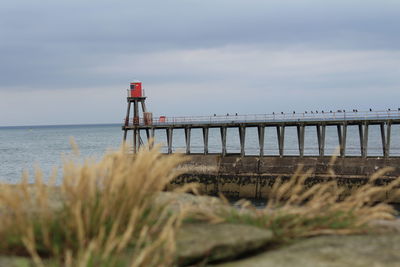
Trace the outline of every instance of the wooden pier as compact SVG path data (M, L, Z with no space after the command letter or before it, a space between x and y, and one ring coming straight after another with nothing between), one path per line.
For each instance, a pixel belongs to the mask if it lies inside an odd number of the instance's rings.
M156 130L166 131L167 141L167 153L173 153L173 132L177 129L183 129L185 134L186 153L191 155L191 133L192 129L201 129L203 138L203 154L209 154L209 148L208 143L210 129L215 128L219 129L222 148L220 154L223 156L227 155L227 128L235 128L238 130L240 145L240 155L245 157L245 142L246 130L249 128L256 128L258 134L259 156L264 157L264 134L267 127L276 128L278 149L280 157L284 157L285 137L285 130L289 127L295 127L297 131L298 149L300 158L304 156L305 131L306 127L311 127L315 129L317 135L318 147L318 153L321 157L325 156L325 143L326 127L331 126L336 128L341 157L346 157L346 148L347 132L348 126L357 126L359 131L361 157L367 157L368 145L369 127L373 125L379 125L382 145L382 155L385 157L390 157L391 139L392 125L400 124L400 110L374 111L359 112L357 111L348 112L344 111L327 112L299 113L288 113L252 115L201 116L195 117L161 117L150 122L143 119L138 119L137 113L131 121L129 118L129 104L128 107L127 117L122 128L124 132L124 139L125 141L128 131L133 131L134 141L134 150L135 152L142 143L137 139L140 135L140 131L146 131L148 139L154 138ZM134 101L128 97L128 101Z

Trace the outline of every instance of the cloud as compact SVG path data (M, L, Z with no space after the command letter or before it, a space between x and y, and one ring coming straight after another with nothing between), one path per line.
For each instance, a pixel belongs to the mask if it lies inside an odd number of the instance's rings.
M119 120L120 100L129 81L134 78L142 80L154 106L154 112L176 115L208 113L204 106L216 113L231 109L256 113L278 109L336 107L343 105L378 106L392 106L398 98L400 38L398 34L400 2L393 0L383 2L368 0L335 1L297 0L245 0L231 1L223 0L207 1L203 0L95 1L39 1L17 0L2 4L0 11L0 88L3 111L7 108L9 116L0 119L0 124L18 122L24 124L24 113L17 108L20 94L27 95L36 102L29 106L36 115L25 123L41 123L46 121L75 122L99 121L90 116L78 116L74 120L67 114L89 114L95 109L104 121ZM52 108L55 102L64 96L69 98L59 109ZM107 100L111 109L119 112L104 110ZM93 90L97 92L95 100L89 96ZM46 106L53 111L46 114Z

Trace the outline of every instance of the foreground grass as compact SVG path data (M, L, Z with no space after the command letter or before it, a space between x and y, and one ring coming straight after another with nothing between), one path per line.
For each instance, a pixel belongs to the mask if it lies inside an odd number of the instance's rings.
M50 258L54 265L73 266L166 266L173 264L175 245L174 238L175 232L181 220L180 213L171 214L162 206L153 205L154 195L163 190L166 184L175 177L174 168L184 159L177 155L164 157L155 149L142 149L133 160L128 154L125 147L119 151L106 154L99 163L88 160L82 165L70 160L66 160L63 167L62 183L60 187L54 187L55 175L50 183L44 183L41 172L36 172L34 185L28 184L26 176L21 183L14 186L1 185L0 192L0 254L29 256L33 258L35 265L42 266L46 260ZM59 203L55 203L55 195Z
M308 187L304 184L312 173L299 168L289 181L277 180L271 190L267 207L258 210L248 202L242 200L240 209L233 208L229 203L214 206L210 205L203 209L196 208L191 205L183 209L187 213L185 219L181 209L174 209L174 213L165 205L155 205L155 198L177 174L176 166L185 160L179 155L163 156L155 149L143 149L133 158L128 156L124 146L120 151L106 154L100 162L87 160L83 165L70 160L64 162L61 186L55 186L55 175L49 183L44 183L40 170L35 175L35 184L29 184L26 177L21 183L13 186L0 184L0 254L6 255L29 256L37 266L171 266L175 264L175 234L183 220L199 219L207 223L227 222L251 225L270 230L274 233L275 243L279 244L299 238L327 234L344 234L365 233L371 231L370 222L379 219L391 220L395 218L396 210L385 202L378 202L387 191L392 191L392 196L396 198L398 191L399 179L386 186L376 186L375 182L387 169L380 170L370 177L369 183L357 189L349 195L344 195L342 190L334 180Z
M399 196L400 178L385 186L379 186L374 182L385 173L392 170L388 168L380 170L371 176L368 183L356 189L349 194L344 194L344 188L338 186L335 179L308 187L304 183L312 175L312 170L305 171L300 166L295 174L287 181L277 179L270 192L268 202L265 208L257 208L247 201L241 201L237 202L238 209L221 208L214 210L208 208L200 209L192 213L192 218L215 223L225 222L245 224L271 230L274 234L276 243L284 243L295 239L320 235L343 235L369 233L375 230L372 226L372 222L379 220L392 220L396 218L397 212L394 207L388 204L392 199ZM382 201L387 192L391 192L392 198ZM227 205L230 203L221 196ZM334 173L329 169L330 174L334 177Z

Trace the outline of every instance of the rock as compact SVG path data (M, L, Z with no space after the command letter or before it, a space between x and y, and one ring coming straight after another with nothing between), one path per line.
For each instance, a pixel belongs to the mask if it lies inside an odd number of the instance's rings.
M329 267L358 266L400 266L400 234L386 234L384 235L341 236L326 236L307 239L279 249L263 253L252 257L237 261L216 265L220 267L235 267L244 266L248 267L289 266L325 266Z
M195 224L186 224L178 231L177 238L177 256L179 265L184 265L199 262L208 262L225 259L231 259L243 254L251 252L261 248L271 242L273 236L272 232L258 228L252 226L226 223L222 224L206 224L199 223Z
M369 226L374 228L374 230L381 233L390 232L400 233L400 219L396 219L394 220L375 220L370 222L369 225Z
M20 257L14 256L10 256L0 255L0 267L31 267L35 266L33 262L30 258Z
M186 206L190 206L191 210L198 209L205 211L207 210L226 209L231 209L232 207L222 202L219 198L208 196L198 196L186 193L165 192L161 192L157 194L155 199L155 203L160 205L167 204L169 209L172 211L177 211Z

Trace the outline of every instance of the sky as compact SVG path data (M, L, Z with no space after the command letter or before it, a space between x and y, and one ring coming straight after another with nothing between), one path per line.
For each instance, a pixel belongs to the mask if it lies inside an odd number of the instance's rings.
M126 90L132 80L141 80L147 96L147 108L157 116L189 116L233 113L248 114L318 110L356 109L360 110L400 108L400 1L396 0L318 0L148 0L144 1L64 0L7 0L0 3L0 126L25 125L122 123L126 110Z

